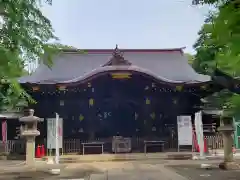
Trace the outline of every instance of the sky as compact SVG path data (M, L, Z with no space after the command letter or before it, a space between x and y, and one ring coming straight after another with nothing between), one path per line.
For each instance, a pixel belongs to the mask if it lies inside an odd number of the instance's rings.
M60 39L60 43L71 46L83 49L114 49L117 43L122 50L126 48L134 49L143 48L148 49L173 48L186 47L185 52L194 53L192 46L198 37L197 34L201 27L208 11L208 7L196 7L191 5L191 0L53 0L53 6L44 6L42 9L44 15L48 17L51 21L56 34Z

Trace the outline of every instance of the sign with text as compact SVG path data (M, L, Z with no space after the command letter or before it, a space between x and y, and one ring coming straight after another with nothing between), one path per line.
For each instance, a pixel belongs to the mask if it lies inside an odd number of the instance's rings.
M47 149L55 149L56 147L56 118L48 118L47 121ZM61 148L62 148L63 136L62 137L63 128L62 130L63 126L63 119L61 118L59 118L58 125L58 138L59 142L58 147Z
M192 145L192 125L191 116L179 116L177 117L178 131L178 145Z

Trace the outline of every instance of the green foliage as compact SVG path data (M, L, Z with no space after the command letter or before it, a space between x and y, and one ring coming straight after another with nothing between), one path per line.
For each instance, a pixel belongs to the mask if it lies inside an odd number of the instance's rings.
M194 61L194 56L188 53L185 53L186 58L187 56L188 62L191 66L192 65Z
M25 73L24 68L25 64L33 62L39 60L43 60L45 64L51 65L51 58L53 54L57 51L54 47L48 44L49 40L57 39L53 33L53 29L50 21L45 17L43 15L40 9L43 3L51 3L51 1L33 0L0 0L0 17L3 19L0 22L0 75L1 82L0 85L0 108L7 107L12 107L16 106L19 102L26 99L31 102L33 102L27 93L21 88L16 79L17 77L21 76ZM44 56L46 58L41 58Z
M217 67L222 71L227 73L233 76L239 77L240 73L240 0L209 0L197 1L197 0L193 2L196 4L210 4L215 6L216 10L209 13L209 17L207 18L205 23L202 28L199 32L199 37L197 41L194 46L197 52L194 60L193 66L197 71L202 73L209 74ZM229 109L235 112L240 110L240 100L239 95L236 95L229 92L224 91L224 92L217 93L210 97L208 102L217 107L223 109Z

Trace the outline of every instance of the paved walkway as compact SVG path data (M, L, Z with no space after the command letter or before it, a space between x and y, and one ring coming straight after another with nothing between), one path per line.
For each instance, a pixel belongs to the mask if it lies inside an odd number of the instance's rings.
M154 159L156 160L149 159L149 160L121 162L104 162L82 163L77 163L65 164L60 176L52 176L44 171L27 171L25 169L20 170L22 165L14 166L10 168L10 166L5 166L6 170L9 170L5 173L0 173L0 179L6 180L11 179L31 179L38 180L36 179L57 180L77 179L86 180L149 180L188 180L185 178L193 175L187 175L185 169L178 169L170 168L174 166L178 168L185 167L192 168L191 172L198 169L202 163L218 163L222 160L206 160L202 161L198 160L197 161L189 160L164 160ZM44 163L40 163L38 167L42 166L45 167ZM4 161L0 162L1 168L4 163ZM205 173L201 172L199 176ZM9 161L9 165L13 165ZM178 174L184 175L182 176ZM197 172L192 174L198 173ZM214 175L211 176L214 177Z
M221 161L217 160L204 160L200 161L186 160L173 160L169 161L161 160L144 160L144 161L122 162L111 162L93 163L95 168L100 169L105 173L97 174L93 174L90 176L92 180L121 180L125 179L130 180L160 180L158 179L165 180L187 180L187 178L182 176L178 173L175 172L174 169L169 168L169 166L190 166L194 165L195 166L200 167L200 164L205 163L218 163Z
M187 179L170 170L164 167L163 163L157 164L153 162L147 162L143 161L141 162L112 162L92 163L92 164L95 168L99 169L103 172L102 173L94 174L90 175L90 180L125 180L123 179L130 180L160 180L158 179L165 180L185 180ZM76 166L75 164L75 168L80 168ZM72 168L70 165L68 168Z

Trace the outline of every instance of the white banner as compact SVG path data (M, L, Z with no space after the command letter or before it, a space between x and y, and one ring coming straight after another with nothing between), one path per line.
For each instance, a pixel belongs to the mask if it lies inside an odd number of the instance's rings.
M200 111L196 113L195 114L195 121L194 119L195 129L196 135L198 146L199 144L200 153L200 157L204 157L204 140L203 131L202 116L202 112Z
M56 147L56 133L55 135L56 129L56 118L48 118L47 121L47 149L55 149ZM58 147L61 148L62 148L63 136L62 137L63 127L63 119L61 118L59 118L58 125L59 126L58 129L58 141L59 139Z
M179 116L177 117L178 131L178 145L192 145L192 127L191 116Z

